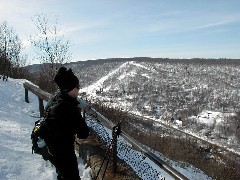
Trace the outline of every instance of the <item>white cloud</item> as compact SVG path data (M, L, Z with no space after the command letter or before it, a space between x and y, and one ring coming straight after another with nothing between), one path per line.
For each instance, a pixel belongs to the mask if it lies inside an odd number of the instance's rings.
M151 19L149 24L144 26L144 31L151 33L168 33L166 34L172 33L185 32L198 30L202 30L214 27L227 26L231 24L232 23L240 22L240 13L224 13L220 12L214 13L208 13L204 14L203 12L195 12L197 13L187 12L174 11L171 13L162 13L164 14L158 16L158 18Z
M89 22L83 21L73 22L65 24L61 31L61 34L68 34L76 32L83 31L99 27L100 26L102 26L106 24L106 21L102 20L96 20L94 21L89 21L91 22L87 21Z
M233 15L225 17L219 17L218 20L212 20L212 22L209 22L205 24L192 28L192 30L204 29L218 26L227 25L231 23L239 22L240 20L240 14L238 15Z

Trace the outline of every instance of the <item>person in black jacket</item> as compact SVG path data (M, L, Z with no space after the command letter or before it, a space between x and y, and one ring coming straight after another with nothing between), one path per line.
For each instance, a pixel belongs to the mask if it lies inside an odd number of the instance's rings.
M78 103L77 98L79 90L79 82L78 78L74 75L71 69L68 70L64 67L60 67L54 79L59 89L53 97L47 104L45 110L45 114L46 118L45 120L47 132L44 139L52 156L50 160L52 164L56 167L56 171L58 175L58 179L71 180L78 180L80 179L77 160L74 149L75 134L78 138L83 139L87 138L89 134L89 130L84 119L82 117L80 111L78 107Z

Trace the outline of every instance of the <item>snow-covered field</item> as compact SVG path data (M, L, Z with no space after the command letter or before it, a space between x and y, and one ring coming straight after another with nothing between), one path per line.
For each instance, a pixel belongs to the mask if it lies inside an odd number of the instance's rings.
M22 84L26 80L15 80L10 78L7 82L0 81L0 180L52 180L56 178L55 168L51 166L50 162L44 161L40 156L36 154L32 154L31 145L31 140L30 135L35 121L38 120L39 113L38 108L38 98L30 92L29 97L30 103L24 103L24 89ZM80 176L84 179L89 179L89 168L85 169L85 165L83 164L82 159L79 158L79 166Z

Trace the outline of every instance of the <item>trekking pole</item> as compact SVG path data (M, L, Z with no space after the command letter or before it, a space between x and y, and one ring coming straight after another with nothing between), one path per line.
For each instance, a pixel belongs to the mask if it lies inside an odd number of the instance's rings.
M109 156L110 151L111 153L112 146L111 148L112 144L112 139L111 142L108 147L107 149L104 157L100 167L99 169L96 177L95 180L97 180L98 177L102 168L104 163L106 159L107 158L108 160L109 158L109 157L108 154ZM104 177L105 173L105 172L107 168L108 162L105 168L104 173L102 179ZM107 157L108 156L108 159Z
M110 158L110 156L108 156L107 161L104 172L102 178L102 180L104 180L105 175L107 168ZM112 153L112 144L110 147L110 153Z
M119 121L116 126L113 127L112 134L113 141L112 142L113 145L112 150L112 160L113 164L112 168L113 166L112 171L114 173L116 173L117 169L117 139L119 136L121 132L121 128L120 125L121 121Z
M112 134L112 138L110 143L107 149L103 160L101 165L99 169L96 177L95 180L97 180L98 177L105 161L106 159L107 161L102 178L103 179L105 175L110 158L112 158L113 166L112 170L114 174L115 173L117 168L117 136L118 138L121 132L121 130L120 126L121 120L117 125L113 127Z

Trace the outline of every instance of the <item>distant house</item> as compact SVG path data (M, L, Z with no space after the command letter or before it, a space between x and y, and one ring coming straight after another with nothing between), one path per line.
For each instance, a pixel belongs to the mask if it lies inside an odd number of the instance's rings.
M174 124L178 126L178 127L182 127L182 121L180 120L174 120L173 123Z

